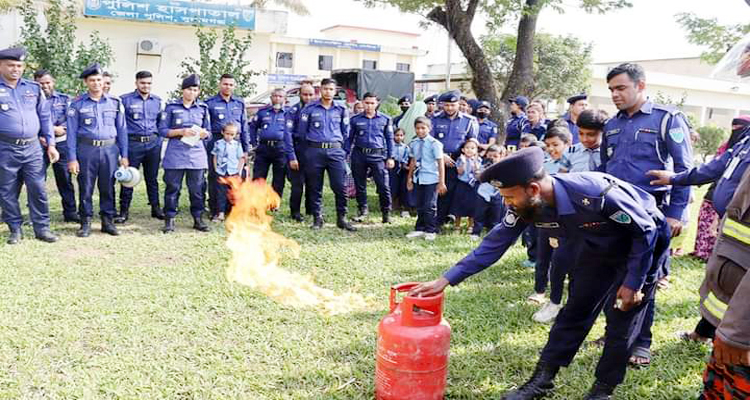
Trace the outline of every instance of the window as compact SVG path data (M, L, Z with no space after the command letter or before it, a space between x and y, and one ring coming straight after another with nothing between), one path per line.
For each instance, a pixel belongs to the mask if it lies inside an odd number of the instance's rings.
M377 68L377 61L375 60L363 60L362 68L365 69L376 70Z
M276 57L276 67L283 68L292 68L293 66L293 55L292 53L282 52L277 52Z
M396 66L396 70L398 71L405 72L409 72L410 70L410 64L406 63L397 63Z
M320 55L318 59L318 69L321 70L331 71L333 68L333 56L327 55Z

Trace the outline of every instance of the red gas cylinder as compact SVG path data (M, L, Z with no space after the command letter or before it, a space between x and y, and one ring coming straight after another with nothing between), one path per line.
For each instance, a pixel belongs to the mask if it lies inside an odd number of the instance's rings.
M443 293L430 297L415 297L405 296L401 303L397 303L397 292L407 292L418 283L405 283L391 287L390 298L390 313L381 320L378 329L376 374L375 382L376 400L434 400L443 399L445 391L450 340L450 326L442 317Z

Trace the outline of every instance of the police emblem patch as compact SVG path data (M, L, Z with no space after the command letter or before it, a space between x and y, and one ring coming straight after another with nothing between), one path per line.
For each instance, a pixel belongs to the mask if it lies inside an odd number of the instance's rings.
M4 111L8 111L9 109L9 105L7 104L2 104L1 106L0 104L0 109L2 109Z
M445 135L443 135L445 134L441 132L438 134L438 138L441 139L443 139Z
M220 119L224 119L225 115L224 117L224 114L218 114L218 118Z
M673 141L677 143L681 143L684 141L685 137L685 133L681 126L677 128L673 128L669 130L669 135L672 139Z
M515 226L518 220L518 215L514 212L510 210L508 210L503 220L503 223L506 227L511 228Z
M85 118L83 121L85 125L90 125L92 122L93 121L89 118Z
M618 211L613 214L609 217L614 221L623 224L629 224L632 222L632 218L626 213L623 211Z
M300 118L301 118L302 121L308 121L309 115L307 114L302 114Z

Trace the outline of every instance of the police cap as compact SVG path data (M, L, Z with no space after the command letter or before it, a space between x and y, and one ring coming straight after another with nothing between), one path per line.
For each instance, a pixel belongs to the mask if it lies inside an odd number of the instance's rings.
M437 99L437 95L431 95L423 100L423 101L425 104L436 103Z
M4 60L23 61L26 59L27 53L24 48L19 47L17 48L8 48L0 51L0 60Z
M571 104L571 105L576 103L577 101L582 100L586 100L587 98L587 94L585 93L581 93L570 97L567 99L567 103Z
M103 74L103 71L99 63L94 63L82 71L82 72L79 76L80 79L85 79L90 76L95 75L99 75Z
M529 103L529 101L527 97L518 95L514 98L509 99L508 101L512 103L516 103L519 106L525 108Z
M411 103L412 101L412 99L410 95L405 95L399 99L397 104L400 105L403 103L407 102Z
M476 99L471 99L467 100L468 105L472 108L472 110L476 111L479 101Z
M459 101L461 95L459 91L457 90L453 90L444 93L439 96L438 101L442 102L443 103L454 103Z
M507 188L515 186L528 184L543 168L544 157L544 153L542 149L538 147L528 147L515 152L489 167L480 175L480 182L488 182L494 186L500 188Z
M475 109L477 110L481 108L485 108L492 109L491 104L489 101L483 100L477 100L477 104Z
M183 79L181 87L183 89L185 89L196 86L200 86L200 80L198 75L196 74L192 74Z

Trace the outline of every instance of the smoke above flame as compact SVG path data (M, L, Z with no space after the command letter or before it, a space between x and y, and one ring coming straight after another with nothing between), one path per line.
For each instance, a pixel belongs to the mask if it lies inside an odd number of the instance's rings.
M271 224L273 218L267 211L280 207L280 198L263 179L242 181L239 177L222 178L222 183L230 185L229 198L233 205L226 222L226 229L228 233L227 244L232 254L226 274L229 281L243 284L261 292L282 304L294 307L310 307L328 315L340 314L355 311L365 304L363 297L353 293L337 294L331 290L319 287L310 278L279 268L281 257L299 257L300 247L298 243L272 231Z

